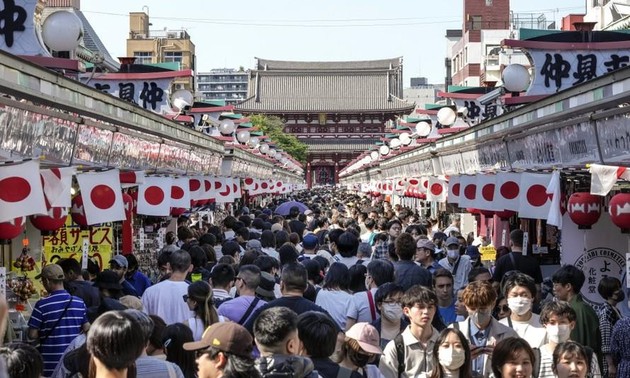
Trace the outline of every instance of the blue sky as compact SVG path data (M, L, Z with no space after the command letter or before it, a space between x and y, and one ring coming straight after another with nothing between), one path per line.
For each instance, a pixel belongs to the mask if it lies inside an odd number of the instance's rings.
M255 57L283 60L367 60L403 56L406 87L410 77L425 76L433 83L441 83L444 79L444 59L446 52L445 30L462 28L463 0L233 0L229 1L209 0L166 1L162 0L107 0L81 0L81 8L114 58L125 55L129 26L128 12L148 11L153 30L186 29L196 46L198 71L206 71L212 68L224 68L253 67ZM584 12L585 0L511 0L511 9L516 13L544 13L548 19L560 20L563 15Z

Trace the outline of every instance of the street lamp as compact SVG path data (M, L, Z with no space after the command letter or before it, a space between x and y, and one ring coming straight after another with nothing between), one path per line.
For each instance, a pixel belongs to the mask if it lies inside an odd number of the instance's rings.
M47 47L54 51L73 51L79 46L79 42L83 35L83 25L81 21L74 12L64 11L56 11L46 18L42 26L42 38Z

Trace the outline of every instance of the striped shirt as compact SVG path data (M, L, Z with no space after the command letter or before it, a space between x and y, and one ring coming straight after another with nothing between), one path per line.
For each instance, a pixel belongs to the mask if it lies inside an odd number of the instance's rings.
M35 305L28 323L28 327L39 331L40 343L39 350L42 356L44 363L44 368L43 377L50 377L55 367L61 358L66 348L81 331L83 326L87 321L85 304L80 298L70 295L66 290L58 290L52 292L50 296L39 300ZM63 312L71 297L72 300L64 315ZM54 329L51 328L56 324L58 319L60 319L58 323Z

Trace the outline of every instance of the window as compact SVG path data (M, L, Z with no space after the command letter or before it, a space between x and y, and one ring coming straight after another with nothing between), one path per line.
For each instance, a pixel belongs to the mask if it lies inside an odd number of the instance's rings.
M167 51L164 55L164 62L176 62L181 63L182 61L182 53L181 51L177 52Z
M471 29L474 30L481 30L482 28L482 16L472 16L472 22Z
M151 64L153 59L153 53L149 51L150 52L140 52L136 51L135 53L134 51L135 64Z

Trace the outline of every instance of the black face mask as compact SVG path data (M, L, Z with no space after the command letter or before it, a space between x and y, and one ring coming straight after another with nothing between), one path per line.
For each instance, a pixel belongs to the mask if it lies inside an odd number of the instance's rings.
M351 357L350 355L349 357L352 363L357 366L359 367L363 367L368 364L372 357L368 355L356 353L352 353Z

